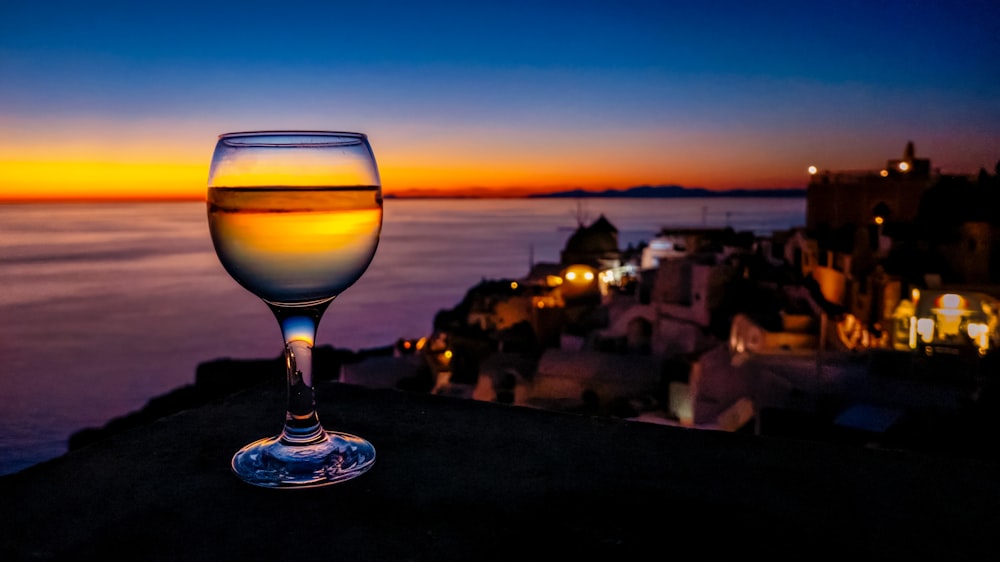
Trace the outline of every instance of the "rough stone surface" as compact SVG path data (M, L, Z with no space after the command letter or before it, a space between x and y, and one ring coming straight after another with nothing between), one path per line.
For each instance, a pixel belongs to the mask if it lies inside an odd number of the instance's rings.
M278 431L283 414L284 389L277 380L96 440L63 456L0 479L0 560L340 560L481 560L558 559L619 560L686 555L705 560L734 555L787 559L984 559L999 551L1000 469L996 460L943 457L658 425L391 390L374 390L327 380L317 386L323 425L368 437L378 451L376 466L360 478L330 487L291 491L263 489L243 484L228 470L231 453L247 442Z

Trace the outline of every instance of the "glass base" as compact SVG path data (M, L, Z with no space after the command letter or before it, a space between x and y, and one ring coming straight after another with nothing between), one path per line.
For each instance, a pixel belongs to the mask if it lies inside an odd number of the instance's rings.
M320 441L306 444L294 444L283 441L280 436L262 439L246 445L232 457L232 471L247 483L262 487L292 489L319 487L345 481L361 475L373 466L375 459L375 449L367 440L353 435L332 431L324 431L324 436Z

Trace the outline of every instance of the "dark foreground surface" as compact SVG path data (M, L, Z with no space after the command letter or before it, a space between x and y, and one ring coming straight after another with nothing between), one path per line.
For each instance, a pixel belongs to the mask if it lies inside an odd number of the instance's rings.
M231 454L245 443L276 431L283 416L284 386L269 383L91 443L59 458L0 479L0 560L399 560L664 559L715 560L724 555L805 560L850 558L945 560L996 559L1000 546L1000 473L997 461L938 457L655 425L326 382L319 384L320 415L327 427L357 433L372 441L379 454L374 468L360 478L330 487L290 491L261 489L239 482L228 470Z

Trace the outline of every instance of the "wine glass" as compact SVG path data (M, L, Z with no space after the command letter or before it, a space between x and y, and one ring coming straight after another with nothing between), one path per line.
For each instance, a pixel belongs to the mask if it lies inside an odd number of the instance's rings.
M312 353L319 321L330 303L364 273L376 252L382 223L383 205L378 167L365 133L319 131L259 131L222 134L217 141L209 173L207 196L208 223L217 257L234 280L264 301L278 321L284 339L287 376L287 410L281 434L251 442L233 455L232 470L247 483L264 487L290 489L322 486L348 480L369 471L375 460L375 448L364 438L323 428L316 412L312 365Z

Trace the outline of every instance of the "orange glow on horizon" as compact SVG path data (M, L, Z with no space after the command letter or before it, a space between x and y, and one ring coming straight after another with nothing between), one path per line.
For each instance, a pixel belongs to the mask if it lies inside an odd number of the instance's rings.
M522 197L534 194L574 190L599 191L646 185L679 185L692 188L723 189L763 187L772 188L805 187L801 167L772 162L751 155L740 161L729 157L722 163L715 152L701 149L690 155L650 139L642 147L608 154L604 145L575 145L568 138L542 146L490 145L475 142L471 132L468 142L429 146L391 137L374 145L384 195L391 197ZM43 131L22 131L19 145L0 139L0 201L115 200L204 200L214 134L197 135L199 143L190 142L191 133L172 130L161 138L151 139L136 124L124 129L118 124L91 123L75 135L60 135L58 142L47 144Z
M208 162L175 161L27 160L0 160L0 201L117 200L203 200L207 186ZM474 166L450 167L429 165L422 168L397 167L390 164L382 166L380 170L384 195L404 197L522 197L534 194L572 190L601 191L608 189L626 189L634 186L676 184L688 187L702 187L723 189L741 187L716 180L710 183L690 177L685 181L653 181L639 177L617 177L609 171L599 172L580 170L561 174L555 169L540 170L527 167ZM786 182L781 187L796 187L796 183Z
M803 188L807 182L799 154L760 149L723 155L719 153L720 135L687 130L659 130L607 129L595 134L539 128L529 131L509 131L450 124L445 135L436 123L419 129L419 134L374 123L369 131L380 172L383 194L390 197L479 197L502 198L581 189L593 192L647 185L676 185L717 190L739 188ZM122 121L101 117L32 120L0 114L0 125L7 134L0 141L0 201L113 200L167 199L204 200L212 151L219 132L246 129L229 122L219 122L208 116L175 119L155 118Z
M203 163L72 161L23 160L19 161L0 160L0 201L110 200L191 200L204 199L208 165Z

